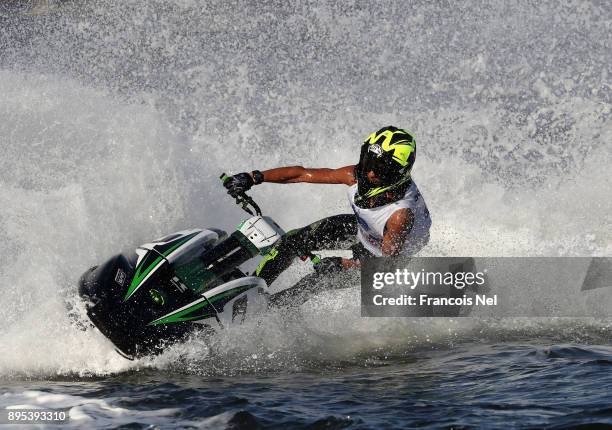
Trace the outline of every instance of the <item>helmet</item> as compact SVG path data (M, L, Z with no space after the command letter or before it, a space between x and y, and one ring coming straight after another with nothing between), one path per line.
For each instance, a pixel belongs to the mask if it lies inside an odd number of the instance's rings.
M360 159L355 171L358 184L358 189L355 201L358 206L362 206L366 201L370 201L368 206L373 207L389 203L402 197L411 181L411 170L414 164L416 155L416 142L411 134L406 131L393 126L389 126L381 129L367 137L361 148ZM367 175L372 170L381 183L373 184L369 181Z

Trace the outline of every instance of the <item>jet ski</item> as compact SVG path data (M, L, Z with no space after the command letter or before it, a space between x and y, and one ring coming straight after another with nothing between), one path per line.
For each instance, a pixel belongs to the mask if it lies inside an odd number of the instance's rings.
M290 308L300 305L323 290L346 287L346 282L327 282L325 274L314 273L306 276L294 286L271 295L265 280L256 276L249 276L238 268L245 262L260 255L266 255L286 233L271 217L263 216L259 207L248 194L242 193L235 196L236 202L251 216L239 224L236 231L228 235L225 231L213 228L183 230L138 246L131 252L117 254L101 264L90 268L81 277L78 283L78 292L91 323L112 342L119 353L129 359L161 353L168 345L181 341L196 330L213 331L234 324L239 324L251 315L264 312L270 308ZM320 259L309 250L300 250L301 258L316 264ZM460 293L453 287L444 286L444 291L435 291L442 296L453 296ZM459 316L459 307L452 307L444 316ZM473 259L461 259L462 267L473 267ZM435 314L418 316L443 316ZM222 175L221 179L226 180L228 176Z
M235 199L251 217L243 221L234 232L228 235L225 231L213 228L183 230L136 247L134 251L116 255L99 265L92 267L83 274L78 283L78 293L85 302L86 312L93 325L113 343L119 353L128 358L160 353L167 345L181 340L197 329L214 329L241 322L250 314L265 311L268 301L268 287L263 279L243 273L238 267L248 260L268 252L285 232L270 217L262 216L260 208L250 197L243 193Z

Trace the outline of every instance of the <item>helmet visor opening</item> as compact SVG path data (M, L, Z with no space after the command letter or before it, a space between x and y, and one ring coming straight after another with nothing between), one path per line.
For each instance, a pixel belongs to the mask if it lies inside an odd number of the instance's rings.
M401 177L395 162L387 157L374 155L368 152L366 153L361 167L363 176L367 178L369 171L373 172L375 176L385 184L391 184L397 182Z

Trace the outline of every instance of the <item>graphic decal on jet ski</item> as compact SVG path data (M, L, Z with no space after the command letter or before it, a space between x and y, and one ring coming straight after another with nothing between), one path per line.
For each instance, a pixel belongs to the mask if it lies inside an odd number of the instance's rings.
M128 300L138 289L161 265L168 257L181 246L197 235L197 233L193 233L185 237L177 239L176 241L161 245L157 245L151 250L147 254L137 267L136 272L128 289L124 298L124 302ZM165 246L169 246L170 247L164 251Z
M189 315L195 312L210 304L217 302L226 297L239 294L252 288L252 285L244 285L246 286L237 287L220 294L216 295L209 299L204 297L183 307L161 317L149 323L149 325L167 324L202 319L215 316L215 311L212 309L202 314L196 315Z

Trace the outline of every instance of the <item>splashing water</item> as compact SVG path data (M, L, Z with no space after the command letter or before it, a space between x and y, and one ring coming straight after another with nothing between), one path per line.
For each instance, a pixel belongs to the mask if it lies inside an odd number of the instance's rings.
M394 124L414 131L419 145L415 176L433 215L432 241L424 255L545 256L566 255L609 255L612 251L611 147L609 63L609 6L604 2L523 4L512 9L505 2L471 3L451 8L427 2L371 4L318 1L304 4L174 1L97 2L84 5L56 1L46 13L0 15L0 244L0 346L0 375L104 374L142 367L177 369L194 373L228 373L345 362L364 363L371 354L389 355L463 342L540 337L565 341L610 342L609 321L470 320L440 321L371 320L359 318L358 289L324 294L308 303L295 315L271 314L221 334L209 344L200 339L174 347L160 357L127 363L100 334L80 330L71 323L64 302L73 300L78 277L87 268L118 251L171 231L194 226L212 226L231 230L242 215L226 198L217 181L219 173L275 167L281 165L338 166L356 163L359 141L381 125ZM253 190L254 199L287 230L335 213L349 211L342 186L266 184Z

